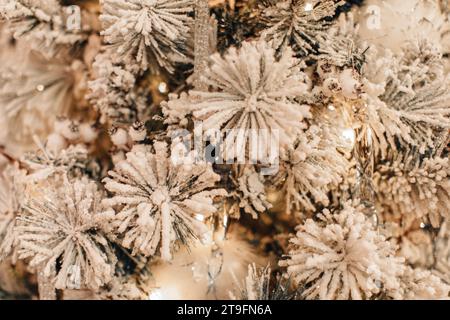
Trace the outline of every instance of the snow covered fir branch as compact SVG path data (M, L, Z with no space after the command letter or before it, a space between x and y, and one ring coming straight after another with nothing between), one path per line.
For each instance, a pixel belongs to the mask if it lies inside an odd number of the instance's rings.
M0 267L0 298L129 300L188 299L283 300L383 300L444 299L450 298L450 5L444 0L70 0L0 0Z

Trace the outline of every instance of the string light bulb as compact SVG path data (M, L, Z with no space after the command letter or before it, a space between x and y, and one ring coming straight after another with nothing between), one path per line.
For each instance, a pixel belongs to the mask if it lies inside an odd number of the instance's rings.
M307 12L309 12L313 10L313 4L309 2L305 4L304 10Z
M346 142L347 142L352 146L354 146L356 140L355 133L354 129L352 128L347 128L342 131L342 136Z
M160 82L162 83L159 83L158 87L158 91L162 94L168 93L167 92L167 88L168 90L167 84L164 82Z

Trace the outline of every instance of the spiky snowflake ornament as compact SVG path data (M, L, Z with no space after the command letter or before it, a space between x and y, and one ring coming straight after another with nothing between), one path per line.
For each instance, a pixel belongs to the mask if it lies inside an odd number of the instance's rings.
M395 248L382 236L375 230L373 225L360 210L359 207L346 203L342 209L331 212L327 209L317 216L317 221L310 219L298 227L296 236L291 239L291 248L286 260L280 261L280 265L287 267L287 272L299 286L304 286L305 290L300 294L307 299L369 299L383 292L399 290L400 284L399 276L403 274L403 258L395 257Z
M115 208L116 212L111 222L112 232L124 247L132 249L133 254L142 254L146 256L153 256L159 247L162 259L171 260L175 240L187 245L191 239L200 238L207 230L206 225L201 221L217 211L213 203L213 197L224 194L224 190L215 188L215 184L221 177L214 173L210 165L204 163L196 164L178 164L175 158L170 155L167 144L163 142L155 142L153 146L136 145L126 156L125 160L119 162L104 181L105 187L114 196L105 200L105 204Z
M99 192L95 183L84 178L71 182L66 178L62 186L53 190L47 190L42 196L26 200L22 213L18 216L15 230L18 240L18 254L20 259L30 259L29 265L34 268L42 268L44 275L52 281L56 288L63 289L98 288L112 280L116 259L110 243L101 231L101 227L108 220L108 215L103 212L101 204L102 196Z
M158 72L158 66L173 74L176 63L188 62L190 54L188 47L188 41L190 37L190 30L193 20L189 15L193 10L194 0L133 0L129 1L113 0L102 0L102 13L100 18L104 26L103 34L107 43L111 45L112 50L110 52L114 57L113 61L128 64L139 64L143 70L150 68L153 73Z
M306 126L304 119L310 117L309 106L298 103L295 98L306 95L308 84L308 78L302 71L302 63L293 57L290 49L285 50L279 61L275 60L275 50L265 41L243 43L240 49L232 48L222 57L218 54L214 54L211 58L211 65L201 77L202 81L212 89L208 91L189 91L189 99L184 96L179 99L171 100L163 106L163 111L168 118L167 123L175 123L191 112L194 120L201 121L203 132L210 133L219 130L224 141L221 151L225 160L232 159L246 155L248 159L252 150L264 155L268 154L271 147L278 142L271 135L279 136L279 146L284 149L290 145ZM254 137L266 130L266 139L257 141Z
M306 56L311 53L318 53L322 39L326 39L328 30L332 24L331 19L335 14L339 6L345 4L345 1L335 0L285 0L281 1L273 0L265 0L261 2L262 9L261 22L267 28L263 31L261 36L269 41L273 41L273 45L277 50L281 50L287 46L291 46L296 54L300 56Z

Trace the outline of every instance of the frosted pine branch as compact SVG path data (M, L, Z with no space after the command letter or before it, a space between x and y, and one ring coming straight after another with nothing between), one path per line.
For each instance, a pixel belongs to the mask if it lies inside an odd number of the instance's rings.
M379 164L374 175L374 181L377 192L377 201L379 208L387 214L395 213L405 215L412 215L418 218L425 218L435 227L439 226L443 218L448 218L450 214L450 210L448 204L450 200L450 164L448 158L444 158L436 157L420 159L418 154L413 153L405 155L400 154L395 156L390 160Z
M329 205L329 199L328 192L333 188L339 185L349 168L349 164L346 158L338 150L338 137L325 128L322 130L316 126L312 126L304 135L299 137L292 150L284 160L283 167L279 174L273 178L274 183L284 189L287 212L291 212L300 213L304 211L315 211L316 204L320 204L325 206Z
M17 243L15 231L15 219L21 208L21 199L23 195L23 191L18 181L23 177L23 172L14 166L8 166L5 168L1 168L2 172L0 174L0 262L11 254Z
M101 0L103 11L100 18L104 26L103 34L106 42L114 49L110 52L114 57L113 61L125 64L139 64L142 70L149 68L154 73L158 73L160 67L171 73L175 72L175 64L189 62L192 54L188 46L193 19L187 15L193 11L193 0L132 0L128 1L114 0Z
M438 277L434 275L428 270L414 269L410 267L407 267L401 281L401 290L403 295L402 299L409 300L428 300L447 299L450 292L450 286L446 284Z
M53 280L56 288L63 289L97 288L111 281L113 275L116 258L108 241L101 231L101 227L107 220L108 216L104 214L101 205L102 196L99 192L95 183L83 178L70 183L67 179L61 187L47 190L45 195L36 199L29 199L24 206L24 211L18 218L16 230L19 243L19 259L30 259L30 267L37 267L44 263L43 274L49 278L56 263L62 263Z
M91 162L86 148L82 144L70 146L66 149L60 150L56 152L49 150L44 146L40 145L40 149L33 153L29 153L24 156L22 160L23 164L27 167L28 173L26 180L30 182L46 181L51 178L66 175L70 177L75 177L80 176L88 172L89 163Z
M286 46L291 46L295 53L299 56L306 56L311 53L318 53L322 40L328 37L327 33L332 24L329 18L334 16L338 7L346 2L345 1L335 0L286 0L281 1L273 0L266 0L261 1L262 13L261 23L266 26L261 36L267 40L273 42L273 46L278 50L283 50Z
M320 44L317 56L319 60L325 60L330 64L342 68L351 68L360 71L365 62L365 52L367 49L360 42L357 36L359 27L355 22L352 14L348 13L347 15L340 15L339 20L327 31L326 35L322 35L318 40Z
M24 62L20 65L16 65L17 54L9 54L1 68L0 79L0 103L2 110L0 117L0 122L5 124L8 134L7 138L17 142L21 142L25 145L30 144L32 135L46 136L52 130L53 124L57 116L64 116L73 111L76 91L82 83L85 73L84 67L80 60L68 65L66 61L54 59L48 60L40 54L32 51L24 57ZM18 50L28 50L22 46L19 46ZM19 57L23 53L18 53Z
M240 209L243 209L245 213L252 215L252 219L257 219L259 215L267 211L271 206L267 199L265 187L265 180L263 176L255 170L254 166L247 166L240 170L236 169L232 180L234 184L233 189L230 193L233 197L233 201L237 201L231 209L232 216L235 218L240 218Z
M386 156L388 147L396 149L396 140L400 141L403 145L420 146L422 154L428 148L433 148L438 133L450 129L450 79L443 75L442 57L433 47L417 44L416 50L408 49L415 44L411 44L405 48L404 55L396 56L386 50L384 56L378 58L376 52L371 52L364 71L364 76L368 79L364 85L367 95L368 104L367 115L374 134L374 138L377 150L381 152L382 156Z
M395 248L376 231L371 223L358 208L346 203L342 210L333 212L325 209L318 217L318 222L310 219L298 227L297 234L290 240L291 246L287 259L280 261L280 266L287 266L287 272L298 285L306 287L301 295L307 299L369 299L383 292L391 291L396 292L400 287L400 277L403 273L403 259L395 257Z
M95 59L94 68L95 80L89 82L89 87L90 91L87 97L101 115L101 122L105 123L112 120L121 123L132 123L137 120L146 106L144 95L140 95L136 90L137 82L136 78L138 71L135 65L124 66L123 64L113 62L108 52L99 54Z
M0 3L0 21L5 20L10 22L9 28L16 39L21 38L25 40L36 49L50 56L54 56L58 51L60 46L66 46L73 45L82 41L87 37L78 30L70 30L67 28L64 14L64 9L57 0L2 0Z
M135 271L134 274L127 275L115 276L111 282L107 285L99 289L95 294L95 298L102 300L144 300L148 299L148 293L146 289L145 282L148 281L148 276Z
M114 195L104 201L105 205L114 207L116 211L111 223L113 233L124 247L131 248L133 253L148 256L155 255L157 248L160 248L162 258L170 261L175 241L179 241L183 244L188 245L190 240L201 237L207 230L202 220L218 211L213 204L213 198L218 195L224 195L223 190L214 188L216 182L220 179L208 164L195 164L191 166L179 165L174 164L169 153L166 143L156 141L153 147L136 145L131 152L127 153L126 159L118 163L115 168L104 181L106 189ZM203 216L201 220L197 219L197 215Z
M220 130L224 142L223 155L225 160L232 159L238 156L249 154L249 144L248 140L251 131L264 130L270 134L275 133L279 134L280 148L287 148L303 130L306 126L304 119L310 117L309 106L296 102L295 98L306 94L308 88L306 75L302 71L300 61L292 57L292 53L289 49L285 51L278 62L275 58L275 51L265 41L244 43L240 49L232 48L222 57L218 54L214 54L211 58L211 67L207 70L202 78L203 82L211 87L211 91L189 91L190 101L184 97L178 100L173 99L163 106L163 111L167 117L167 123L174 123L186 117L188 112L192 112L194 120L202 121L203 131ZM267 141L259 146L268 149L271 144Z
M436 261L434 266L435 272L440 278L448 284L450 284L450 222L446 221L442 225L436 238L434 244L434 256L436 257Z
M434 234L430 230L430 225L423 222L424 220L420 218L416 218L415 215L405 215L400 212L393 214L387 213L382 215L383 223L381 231L391 242L399 247L397 255L404 257L407 263L415 267L425 268L427 269L432 267L436 261L433 252L433 240Z

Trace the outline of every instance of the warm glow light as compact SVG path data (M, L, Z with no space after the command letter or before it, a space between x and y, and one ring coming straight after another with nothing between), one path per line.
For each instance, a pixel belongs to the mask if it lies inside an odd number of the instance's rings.
M177 300L181 299L180 292L180 288L177 288L169 286L165 286L163 290L159 288L153 290L149 295L149 300Z
M210 232L206 232L201 236L200 240L203 245L211 245L213 242L213 236L212 231L208 231Z
M370 127L369 126L366 130L367 138L369 141L372 141L372 131Z
M226 227L228 226L228 215L224 215L223 220L223 226Z
M354 145L355 141L355 132L352 128L348 128L344 130L343 129L342 135L345 140L352 145Z
M203 222L205 220L205 216L200 214L195 214L195 219L201 222Z
M282 195L280 194L282 193L277 190L271 190L271 191L267 193L267 200L272 203L274 203L280 199Z
M164 297L161 290L160 289L156 289L150 293L149 296L149 300L163 300Z
M158 86L158 88L159 92L164 94L165 93L167 92L167 84L165 82L161 82Z

